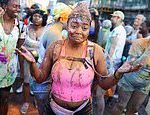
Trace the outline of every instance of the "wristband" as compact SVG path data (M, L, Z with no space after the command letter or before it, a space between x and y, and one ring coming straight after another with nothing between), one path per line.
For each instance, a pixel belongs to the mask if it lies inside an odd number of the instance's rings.
M118 81L123 77L123 73L121 76L116 76L116 73L118 69L116 69L113 76L114 76L115 80Z

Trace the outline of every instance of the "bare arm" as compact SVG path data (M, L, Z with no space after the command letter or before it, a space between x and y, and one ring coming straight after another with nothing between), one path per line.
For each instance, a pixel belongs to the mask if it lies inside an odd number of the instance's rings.
M139 70L139 69L142 65L140 64L132 65L133 62L131 61L132 62L127 62L122 65L113 75L113 73L108 75L107 69L106 66L106 62L103 51L102 52L102 48L100 48L100 47L96 45L94 54L95 58L94 56L95 60L95 65L96 71L101 75L96 75L98 84L99 84L99 86L106 90L117 84L118 82L121 78L124 73L128 73L130 72ZM101 79L102 78L104 79Z
M31 75L36 79L36 81L40 83L46 80L46 79L49 75L51 70L53 61L52 54L54 45L52 43L51 47L50 45L46 52L42 63L39 69L34 58L30 52L23 46L20 48L23 50L16 49L17 52L27 60L30 64Z
M52 55L52 51L51 47L49 47L46 52L43 60L42 63L39 68L37 66L35 62L31 63L30 65L31 75L35 77L36 81L40 83L46 80L46 79L50 74L51 69L53 60L52 61L52 57L51 53Z
M94 56L95 60L96 58L95 62L96 60L95 64L95 68L97 72L101 75L103 76L96 75L99 86L106 90L107 89L108 89L113 86L117 83L114 77L112 76L114 75L109 75L108 77L108 73L106 65L106 60L104 56L104 54L102 50L102 48L100 48L100 47L96 45L95 50L95 56L94 54L95 58ZM103 77L105 78L102 78Z

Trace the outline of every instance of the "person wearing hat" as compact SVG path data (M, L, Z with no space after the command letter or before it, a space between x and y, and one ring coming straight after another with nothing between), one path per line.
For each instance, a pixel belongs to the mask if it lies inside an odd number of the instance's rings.
M111 21L113 26L113 30L110 33L106 43L105 49L105 53L107 65L107 68L112 68L108 70L110 71L108 72L112 73L121 66L122 62L122 56L126 40L126 32L123 26L124 14L122 11L114 11L112 15L111 13L112 18L111 16ZM113 94L115 94L116 87L115 85L112 89Z
M102 23L102 28L100 29L98 38L97 42L100 46L101 45L104 49L107 41L107 39L110 33L110 29L112 28L112 24L110 20L104 20Z
M112 59L114 69L118 69L119 68L121 64L121 60L124 47L126 39L126 32L122 24L123 24L124 16L123 12L119 11L115 11L112 15L111 13L112 18L111 16L111 20L113 27L113 29L109 35L105 48L105 55L109 55L110 59L111 61Z
M144 63L143 64L142 68L137 71L129 73L124 74L122 79L118 82L118 99L117 103L115 103L111 109L110 114L106 114L109 115L120 115L126 107L126 110L125 115L133 115L138 112L139 109L146 98L149 94L150 88L150 38L141 38L133 41L131 47L129 51L129 54L127 58L127 61L131 60L133 57L137 60L132 64L135 64L140 62Z
M45 37L47 37L51 36L51 40L52 39L54 38L52 36L56 37L60 39L62 39L62 35L63 37L62 32L64 30L66 30L66 26L68 18L68 17L70 14L72 10L72 8L65 4L60 2L58 2L54 7L52 10L52 14L54 19L54 23L52 24L50 24L49 29L49 31L52 31L50 32L54 34L50 34L49 32L46 32Z
M49 101L45 107L45 111L44 115L91 115L92 113L91 100L90 102L92 85L94 78L97 79L97 84L104 89L108 89L117 83L121 77L122 74L137 70L141 67L141 64L137 64L132 67L131 62L127 62L114 73L116 74L110 74L108 78L107 71L105 57L104 58L103 50L100 46L95 43L88 40L89 31L90 29L91 15L88 8L87 4L83 2L79 2L73 10L69 16L67 23L68 34L68 38L54 42L53 44L49 46L47 50L41 65L40 64L40 68L37 67L35 59L32 55L26 48L22 46L21 48L23 51L16 49L16 51L26 59L30 64L31 73L34 78L39 82L44 82L47 77L50 76L52 81L51 84L51 97ZM100 78L105 77L105 80Z

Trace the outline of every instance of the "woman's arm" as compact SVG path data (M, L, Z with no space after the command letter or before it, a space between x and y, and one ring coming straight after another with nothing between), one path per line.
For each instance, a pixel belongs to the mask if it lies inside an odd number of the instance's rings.
M106 64L106 60L105 59L104 54L101 47L97 46L99 45L94 45L96 46L95 49L94 55L95 57L94 56L95 60L95 67L96 71L101 75L96 75L98 84L99 84L99 86L106 90L117 84L118 82L122 77L124 73L128 73L133 71L137 71L142 65L140 64L132 65L132 64L134 60L130 62L126 62L117 70L113 73L108 75Z
M35 64L35 62L31 63L30 64L31 75L35 77L36 81L40 83L46 80L46 79L50 74L50 73L52 66L53 59L52 58L52 49L50 46L46 51L44 58L42 62L42 63L38 69L36 62Z
M96 71L100 74L95 76L98 78L96 79L100 87L101 87L106 90L107 89L108 89L116 84L116 81L113 76L109 76L111 75L108 76L108 72L107 70L106 63L106 59L103 52L102 48L96 45L95 46L94 58L95 60L95 67Z
M22 45L21 50L17 49L16 50L19 54L20 55L24 57L30 64L31 75L36 79L36 81L40 83L46 80L46 79L49 75L52 67L53 59L52 55L54 46L54 44L53 44L50 46L49 47L46 52L42 63L39 69L34 58L30 52L23 46Z

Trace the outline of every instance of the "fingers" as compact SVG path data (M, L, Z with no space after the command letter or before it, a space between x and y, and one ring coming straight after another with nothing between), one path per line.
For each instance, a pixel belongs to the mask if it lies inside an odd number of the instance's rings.
M132 65L130 71L133 72L137 71L144 65L142 64L135 64L137 65Z
M23 46L22 45L19 49L20 51L24 53L28 52L28 50Z
M21 49L20 51L17 47L15 50L19 55L23 55Z
M19 48L22 50L27 51L27 50L23 45Z

